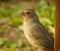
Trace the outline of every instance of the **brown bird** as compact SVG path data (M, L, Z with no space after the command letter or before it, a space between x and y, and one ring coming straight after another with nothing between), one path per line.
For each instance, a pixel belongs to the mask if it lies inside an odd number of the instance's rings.
M53 51L54 47L54 39L53 38L47 30L40 22L37 15L34 10L30 9L24 9L21 14L23 18L24 22L23 23L23 29L25 36L30 43L35 47L42 49L44 51L45 51L46 48L51 48L52 50Z

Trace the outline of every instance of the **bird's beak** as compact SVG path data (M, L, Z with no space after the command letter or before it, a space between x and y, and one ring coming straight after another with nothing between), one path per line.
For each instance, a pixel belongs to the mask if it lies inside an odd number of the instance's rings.
M25 16L24 12L21 12L20 14L21 16Z

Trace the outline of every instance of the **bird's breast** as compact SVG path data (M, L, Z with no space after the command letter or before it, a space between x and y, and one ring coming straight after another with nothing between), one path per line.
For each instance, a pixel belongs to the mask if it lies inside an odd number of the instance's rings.
M32 34L35 34L31 32L32 30L33 28L34 30L34 25L36 24L32 23L24 23L23 26L23 28L25 36L30 43L35 47L40 47L40 43L38 41Z

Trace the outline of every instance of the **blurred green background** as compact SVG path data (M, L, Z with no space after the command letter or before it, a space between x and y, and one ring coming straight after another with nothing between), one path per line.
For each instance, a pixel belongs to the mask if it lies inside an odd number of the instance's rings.
M31 44L29 44L29 43L26 39L25 37L22 28L23 30L22 26L23 20L21 16L20 15L21 11L25 8L30 8L34 9L39 17L40 22L46 27L53 37L54 33L54 29L55 19L56 13L55 15L56 11L55 4L55 0L0 0L0 51L37 51L37 48L33 48L35 47L31 46Z

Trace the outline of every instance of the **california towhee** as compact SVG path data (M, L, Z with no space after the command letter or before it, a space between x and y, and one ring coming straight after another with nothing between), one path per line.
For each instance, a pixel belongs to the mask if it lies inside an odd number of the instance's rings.
M30 43L35 47L42 49L42 50L47 48L51 48L53 51L54 47L54 39L53 38L47 30L40 22L37 15L36 14L34 10L30 9L24 9L21 14L23 18L24 22L23 23L23 29L25 36Z

